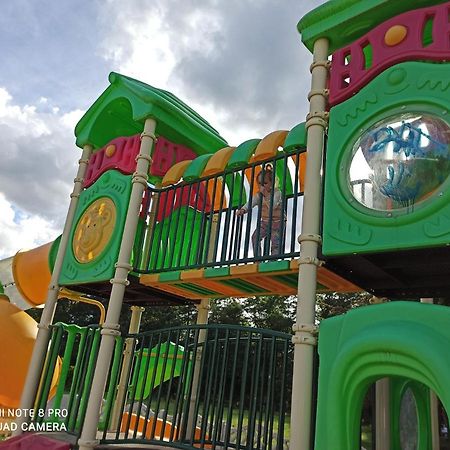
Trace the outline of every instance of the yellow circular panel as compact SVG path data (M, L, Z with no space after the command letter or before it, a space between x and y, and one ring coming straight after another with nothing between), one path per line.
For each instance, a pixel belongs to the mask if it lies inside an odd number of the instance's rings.
M408 29L403 25L394 25L386 31L384 39L385 40L385 44L389 46L395 46L402 42L406 37L408 32Z
M93 202L82 215L75 230L73 241L73 249L74 255L78 262L83 263L87 263L93 261L107 246L111 239L116 221L116 208L114 203L110 198L102 197Z

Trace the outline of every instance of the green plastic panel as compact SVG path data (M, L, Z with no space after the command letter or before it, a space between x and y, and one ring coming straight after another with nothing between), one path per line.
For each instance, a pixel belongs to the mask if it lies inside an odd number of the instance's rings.
M195 180L199 179L207 164L212 155L213 154L206 154L197 157L191 162L184 172L183 176L183 180L187 182L195 181Z
M140 400L148 398L151 393L151 387L154 389L164 382L172 378L180 376L182 371L184 348L176 345L171 342L167 342L157 345L150 350L147 348L143 350L140 362L137 366L140 370L134 370L133 379L136 384L135 396L135 400ZM147 361L149 357L151 361Z
M423 7L445 3L447 0L396 0L331 0L306 14L299 22L297 27L302 36L302 41L312 53L314 42L318 39L324 37L329 40L329 54L359 38L384 21L404 12Z
M250 139L240 144L233 152L227 164L226 169L235 169L240 168L247 165L249 161L261 139Z
M173 267L177 267L196 264L197 258L197 253L199 250L199 241L197 237L201 235L201 229L205 224L201 213L190 207L182 207L176 209L161 222L157 223L154 229L154 235L161 238L154 241L152 245L150 256L150 263L149 267L157 269L169 269Z
M55 264L56 258L60 243L62 235L59 235L55 240L52 244L52 245L49 252L48 258L48 262L50 270L50 272L53 272L53 269Z
M156 135L162 135L174 142L190 147L199 154L212 153L226 146L226 142L211 125L192 109L171 93L151 86L134 79L112 72L109 77L110 85L88 110L75 127L76 143L80 147L86 144L91 144L98 148L106 144L111 140L120 136L128 136L142 132L145 119L151 117L157 120Z
M206 268L204 272L205 279L206 278L212 278L219 277L228 276L230 272L230 267L219 267L215 268L214 267L210 268Z
M450 410L450 354L448 350L450 346L450 308L442 306L409 302L394 302L357 308L344 315L325 320L321 323L319 333L319 350L320 362L316 429L321 431L316 433L315 450L346 450L359 448L360 426L360 416L364 397L370 385L382 377L399 377L421 383L434 391L440 399L448 414ZM422 447L418 450L423 450L430 447Z
M161 282L165 282L176 281L180 280L181 276L181 271L172 271L170 272L164 272L160 273L159 277L159 281Z
M307 135L306 131L305 122L302 122L290 130L285 140L283 147L284 152L288 153L295 150L299 148L306 148L306 141Z
M122 174L114 170L106 172L91 186L81 193L74 219L74 224L70 232L69 239L69 244L65 256L59 281L59 285L68 285L93 282L99 282L108 280L113 277L120 247L131 190L131 176ZM84 213L94 201L104 197L109 198L114 203L116 210L116 218L113 231L111 237L106 246L101 253L90 262L80 263L75 257L72 245L74 237L75 230Z
M287 261L275 261L263 262L259 264L259 272L270 272L285 271L290 269L290 261L285 260Z
M331 109L330 113L329 136L327 147L324 205L323 250L324 255L341 255L377 252L400 249L413 249L447 245L450 238L450 179L448 179L424 201L403 210L383 211L372 210L357 202L350 191L347 179L351 151L354 144L361 135L374 124L385 118L410 111L427 113L438 117L448 124L450 119L450 85L448 81L449 64L436 64L416 62L407 62L389 68L353 97L347 101Z

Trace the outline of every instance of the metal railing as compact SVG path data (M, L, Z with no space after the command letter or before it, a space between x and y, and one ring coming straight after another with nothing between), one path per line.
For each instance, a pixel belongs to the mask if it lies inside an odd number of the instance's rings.
M288 154L281 152L274 158L192 181L182 181L176 185L158 189L149 186L142 208L140 228L134 247L134 272L151 273L174 270L227 265L266 260L291 259L298 256L300 248L297 240L300 230L303 191L302 170L303 159L301 155L305 151L299 149ZM260 188L258 182L270 169L274 174L270 188L270 193L264 197L258 194ZM245 204L248 209L248 214L240 215L236 212ZM255 207L250 207L253 196ZM258 250L261 242L263 250Z
M126 384L126 394L121 404L107 410L101 444L154 444L182 448L203 448L230 447L238 449L282 449L287 447L288 406L290 399L292 368L292 351L291 336L283 333L235 326L215 325L194 326L130 335L126 339L132 339L134 357L122 382Z
M57 323L51 326L51 333L49 347L35 403L35 411L40 411L32 419L34 423L52 422L59 425L59 430L63 430L76 435L80 434L84 419L96 363L100 340L100 327L96 325L82 327L70 324ZM117 337L116 344L110 379L116 378L122 355L122 338ZM111 408L114 399L116 385L110 385L105 398L104 410ZM56 388L51 388L57 378Z

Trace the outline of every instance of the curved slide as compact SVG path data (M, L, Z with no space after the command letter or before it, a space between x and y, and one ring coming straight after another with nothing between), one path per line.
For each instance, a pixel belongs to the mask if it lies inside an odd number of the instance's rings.
M15 409L19 407L21 395L32 351L38 330L36 321L23 311L43 304L46 299L48 286L50 281L49 255L53 242L29 251L19 252L13 257L0 261L0 340L2 347L0 354L0 409ZM52 388L56 385L59 374L55 373L52 384Z

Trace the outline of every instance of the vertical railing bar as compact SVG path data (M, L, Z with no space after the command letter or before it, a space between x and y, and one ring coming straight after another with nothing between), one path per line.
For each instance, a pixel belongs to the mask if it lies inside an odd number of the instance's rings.
M159 209L161 196L161 189L156 190L152 190L152 200L154 196L156 196L156 200L155 213L153 219L153 223L151 227L151 235L149 238L148 253L149 251L148 260L146 265L148 270L150 270L151 262L151 254L154 241L155 243L156 228ZM155 267L152 269L156 269L157 263L157 259L154 260ZM162 223L164 213L161 213L161 221ZM162 224L160 227L162 228ZM149 226L150 228L150 223Z
M213 379L215 375L215 370L216 360L218 360L217 348L218 340L218 330L216 327L214 337L212 340L212 347L211 354L212 354L209 367L210 368L207 379L207 383L205 389L205 400L204 415L206 418L206 424L210 423L209 427L207 426L209 436L212 437L213 425L213 417L209 420L211 400L213 387Z
M222 428L224 404L224 400L226 384L225 371L226 373L228 355L229 341L229 331L228 327L225 331L224 343L224 347L222 355L222 361L220 373L220 379L218 387L218 402L216 424L216 428L213 439L213 444L222 443L220 440L222 432Z
M258 191L259 195L258 204L257 216L255 234L254 257L255 260L261 260L263 256L262 254L264 249L261 241L260 243L261 233L261 223L262 215L263 199L263 195ZM262 165L261 171L258 176L262 182L264 182L265 174L266 170L264 165Z
M297 241L296 238L296 232L297 212L297 208L298 198L300 194L299 184L300 180L299 181L300 159L300 154L297 152L295 155L296 158L295 167L294 187L293 190L295 194L293 201L292 215L291 226L292 227L291 232L291 252L295 252L295 246Z
M286 210L287 200L287 180L288 164L288 160L289 156L286 154L284 154L283 161L283 190L281 193L282 196L281 201L280 231L279 236L279 241L280 255L285 254L285 245L286 247L285 239L287 223L287 214Z
M269 202L269 206L268 227L267 234L265 240L265 244L263 247L264 251L263 252L265 256L269 256L273 252L272 245L272 236L273 220L273 216L274 198L275 192L276 170L276 161L274 160L272 164L273 165L272 174L271 190ZM268 250L266 254L266 249Z
M95 330L93 334L91 351L89 356L96 355L90 359L89 359L86 366L86 370L85 375L83 378L83 382L84 384L79 405L78 412L78 416L80 427L84 421L87 406L88 396L91 387L93 375L94 373L96 360L97 358L100 341L100 334L99 330Z
M264 385L266 378L266 366L267 362L266 357L266 344L264 336L260 331L261 347L261 352L262 366L260 363L258 366L260 370L258 374L257 388L256 392L257 392L256 408L257 414L254 415L258 417L258 419L256 422L256 429L257 448L260 449L260 445L263 439L262 431L264 411Z
M42 372L41 381L38 394L36 397L36 409L45 409L48 399L48 397L59 351L61 347L63 333L65 331L61 323L60 325L55 325L56 332L52 337L44 368ZM41 417L35 417L34 422L42 422L43 418Z
M165 194L164 205L161 214L161 219L159 223L159 230L155 254L155 265L154 270L158 269L158 261L160 250L162 246L163 234L165 227L163 227L163 223L166 218L166 212L170 194L170 190L174 190L174 202L175 200L175 190L173 186L169 187L171 188L165 189L160 191L159 200L162 195ZM173 210L173 206L172 204L171 211L169 214L169 224L166 229L170 229L170 223L172 219ZM165 267L164 266L164 261L162 258L161 263L161 268ZM158 205L158 209L156 213L155 218L158 216L159 204Z
M236 377L236 372L238 359L238 355L240 348L241 333L239 328L236 333L236 339L234 349L233 364L231 372L231 381L229 399L228 414L224 439L224 443L225 449L229 444L231 433L233 412L233 403L234 389Z
M148 401L148 408L145 417L142 435L146 438L147 427L150 414L151 410L151 406L153 398L153 392L156 378L158 362L161 352L161 348L162 332L160 332L156 335L158 336L157 340L155 357L154 361L155 361L154 367L152 367L152 374L150 384L149 394ZM149 360L152 356L152 349L149 348ZM156 411L154 414L154 419L156 419ZM149 439L152 439L151 433Z
M133 354L132 358L132 362L129 366L126 376L127 384L127 390L124 396L120 410L124 411L127 399L128 398L129 403L128 418L126 424L126 432L128 437L130 424L133 412L133 408L136 400L136 395L138 392L138 383L143 357L145 346L145 339L143 338L138 352L135 351L138 340L141 335L135 334L130 334L125 338L129 339L133 339L133 345L131 346ZM132 438L135 439L137 435L139 419L142 408L143 399L142 396L145 390L141 389L142 395L138 401L136 415L136 426L132 433ZM126 340L124 340L124 347L126 344Z
M237 234L232 259L239 259L242 237L242 231L244 221L243 220L243 216L235 217L237 222L237 229L238 227ZM243 204L242 199L244 193L245 195L245 188L244 190L245 180L245 176L242 170L239 174L241 180L240 184L239 199L238 204L241 205Z
M145 399L145 394L148 381L149 378L148 375L150 369L151 359L152 358L151 353L152 344L154 337L155 333L153 332L149 334L140 334L142 339L141 348L141 359L145 351L147 351L147 359L144 365L143 374L143 378L139 395L141 400L138 406L136 414L138 419L138 421L141 416L142 406L145 405L146 409L144 416L144 424L148 421L151 409L149 404L147 407L147 402ZM139 366L139 371L136 373L140 374L142 361ZM145 433L143 433L141 438L145 439Z
M175 224L173 234L176 235L178 228L180 218L183 207L183 194L184 186L182 185L177 187L173 186L171 188L173 192L173 197L172 204L168 218L168 222L166 226L166 230L165 236L162 243L164 248L161 259L163 268L171 268L172 266L176 245L176 241L174 238L171 243L171 233L173 229L173 224ZM175 210L178 200L177 192L180 192L179 198L180 198L178 211Z
M177 389L175 404L176 418L174 417L172 430L170 436L170 441L173 441L175 439L180 439L180 430L182 419L183 419L182 414L184 406L183 403L183 396L185 393L184 384L180 382ZM192 328L190 327L185 330L184 345L184 352L181 371L179 379L185 381L189 377L189 366L190 354L189 343L190 333L192 332ZM175 428L177 428L177 435L174 436Z
M201 398L201 394L203 387L204 382L203 377L205 365L206 355L205 357L206 348L206 344L208 337L208 330L207 326L203 326L200 330L204 332L203 342L200 343L200 350L201 357L198 384L197 395L194 411L195 418L199 416ZM200 447L204 448L206 436L203 432L203 427L202 429L203 421L200 426Z
M244 406L246 389L247 381L248 363L250 356L252 345L251 341L252 337L250 332L248 335L242 370L241 390L239 403L240 407L238 415L238 420L236 438L236 442L237 448L241 447L242 432L244 415Z
M264 425L263 434L265 438L266 442L266 449L268 444L270 450L272 446L271 439L271 432L273 421L273 417L274 413L273 408L273 393L274 379L275 375L274 371L275 363L274 365L275 351L275 341L276 337L272 336L269 343L270 348L269 351L269 359L268 376L266 396L266 413L264 421Z
M211 209L210 214L208 218L207 230L206 231L207 234L205 240L205 244L204 249L200 250L202 251L200 259L201 263L208 263L208 255L210 246L209 242L215 214L215 197L217 189L217 185L219 177L216 175L214 179L213 191L211 197Z
M230 225L230 221L233 209L233 204L234 186L234 173L230 173L224 176L224 183L227 184L227 179L231 179L230 183L231 187L228 188L229 196L229 202L228 207L225 212L225 219L223 237L222 242L221 257L221 261L227 261L227 248L230 244L230 238L229 233Z
M250 393L251 393L250 398L249 414L248 431L247 446L249 449L253 449L254 434L255 428L255 419L257 412L258 388L258 379L256 373L257 367L259 370L261 363L262 341L262 336L260 333L257 339L257 348L255 354L255 363L252 368L251 386Z
M186 266L190 266L190 259L194 233L195 233L195 226L197 221L197 217L199 212L198 210L198 206L201 188L201 183L199 180L196 184L197 188L196 190L194 189L195 200L194 207L194 211L192 223L192 227L188 237L189 241L187 248L186 255ZM196 236L199 246L201 241L201 236ZM201 234L201 229L200 232Z
M200 234L198 242L197 252L194 258L195 265L201 265L202 261L201 256L203 252L203 248L206 243L205 237L206 239L205 221L208 221L206 213L206 210L208 198L208 185L211 179L212 178L208 178L204 181L205 185L204 192L204 197L203 206L201 212L200 230ZM213 199L211 199L211 212L213 209ZM201 185L200 183L199 188L200 190Z
M222 227L222 219L223 205L225 196L225 192L226 186L225 177L223 177L221 192L219 207L218 217L219 217L218 221L217 232L215 238L215 242L213 252L213 261L217 261L218 243L219 243L220 231Z
M170 341L171 331L169 330L167 335L166 346L166 350L163 356L163 364L160 377L157 396L156 400L156 404L155 415L151 432L151 439L155 440L156 425L159 417L161 401L162 392L164 384L164 380L170 348ZM160 438L161 441L161 435Z
M80 339L78 349L78 355L74 370L73 381L69 399L68 408L69 413L68 416L68 430L70 431L76 427L77 412L79 405L79 395L78 393L83 380L82 374L84 370L84 366L90 347L90 337L89 328L84 328L80 333Z
M198 344L200 333L200 329L196 326L193 330L193 342L189 344L189 352L188 367L186 379L187 379L186 386L184 393L182 413L181 417L179 438L183 441L187 440L187 428L189 424L189 418L191 403L191 398L193 390L194 374L195 370L196 358L196 352Z
M188 186L188 192L186 208L186 212L181 230L180 229L181 237L181 242L184 242L184 240L186 233L186 227L190 208L190 204L193 184L189 183ZM183 264L182 260L183 252L184 249L181 245L177 261L175 267L180 268L187 265L188 261L186 260ZM178 238L178 228L177 226L176 232ZM172 265L173 258L171 261L171 267Z
M122 337L116 337L111 371L108 384L108 390L106 396L106 400L105 404L106 414L103 421L103 439L105 439L107 435L108 431L108 427L110 422L113 410L114 397L115 397L119 374L119 369L122 363L122 347L123 349Z
M165 409L162 420L162 437L166 436L165 435L165 431L167 424L167 417L169 412L170 400L170 396L172 388L173 380L175 376L175 370L177 362L178 356L179 345L180 330L179 328L172 330L172 332L175 333L174 352L171 356L172 360L172 364L169 377L167 389L166 401L164 411ZM173 429L173 423L172 426Z
M252 203L253 199L253 189L255 182L255 172L256 166L253 165L251 169L250 185L249 190L249 194L247 214L246 231L245 235L244 248L244 259L247 259L248 257L250 242L250 236L251 224L253 213ZM245 169L244 171L244 177L245 175ZM253 259L255 256L253 254Z

